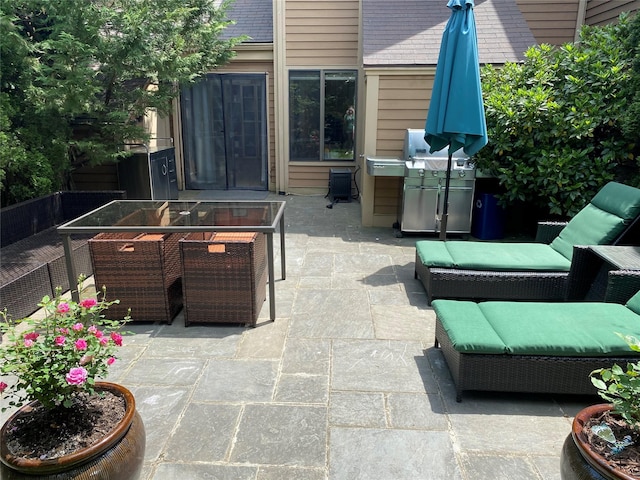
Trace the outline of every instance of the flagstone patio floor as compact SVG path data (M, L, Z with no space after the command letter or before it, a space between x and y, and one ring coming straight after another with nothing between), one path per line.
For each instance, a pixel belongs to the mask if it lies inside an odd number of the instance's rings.
M244 480L410 480L422 479L509 480L560 480L559 455L574 413L596 401L598 397L585 397L465 392L462 403L455 402L455 390L442 354L434 345L434 315L420 282L414 278L415 240L430 236L397 238L392 228L362 228L358 201L336 203L330 210L323 196L285 196L270 194L266 198L286 201L286 280L281 280L279 249L276 260L276 322L270 322L267 299L255 328L225 325L185 326L182 312L170 324L134 324L108 380L120 383L132 390L145 425L147 441L143 480L205 479Z

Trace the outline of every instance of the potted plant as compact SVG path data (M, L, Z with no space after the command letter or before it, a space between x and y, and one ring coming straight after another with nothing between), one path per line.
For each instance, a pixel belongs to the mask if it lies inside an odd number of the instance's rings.
M618 365L607 368L598 369L591 372L591 379L600 396L611 403L594 405L583 409L574 417L571 434L567 438L563 447L561 459L561 476L563 480L578 479L640 479L640 362L628 363L626 369ZM640 352L640 340L634 336L618 334L627 342L633 351Z
M118 300L106 302L104 288L100 299L86 298L78 302L63 299L59 288L54 298L45 296L39 305L44 313L44 318L28 318L15 321L4 310L0 330L5 336L0 347L0 394L2 398L2 411L18 408L0 429L0 478L20 478L78 478L115 479L138 477L142 466L145 444L144 426L135 406L135 400L130 391L119 385L97 380L106 377L109 366L114 363L123 338L120 329L129 318L114 320L106 319L103 311Z

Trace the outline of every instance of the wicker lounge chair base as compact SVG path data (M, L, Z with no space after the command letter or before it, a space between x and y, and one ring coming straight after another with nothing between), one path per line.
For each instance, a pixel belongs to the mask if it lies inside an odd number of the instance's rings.
M589 374L594 370L637 361L640 355L632 351L618 333L640 337L640 291L636 293L625 305L603 302L517 302L491 301L478 303L470 301L440 300L433 301L436 315L435 346L441 348L456 387L456 400L460 402L463 391L471 390L594 395L598 392L591 382Z
M535 300L558 301L565 300L569 272L512 272L465 270L445 268L431 268L422 264L416 253L415 270L415 277L421 281L427 295L428 306L435 299L453 299L460 298L482 300L492 299L517 300Z
M439 321L436 321L436 346L441 349L456 387L456 401L461 402L463 391L490 391L536 393L588 395L596 395L596 391L589 378L589 373L595 369L609 367L616 363L623 366L629 361L637 361L637 357L573 357L462 353L455 350Z

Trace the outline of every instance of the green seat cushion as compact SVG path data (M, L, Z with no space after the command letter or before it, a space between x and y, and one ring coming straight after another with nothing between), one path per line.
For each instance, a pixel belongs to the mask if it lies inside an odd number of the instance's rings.
M627 345L615 332L640 336L640 316L625 306L611 303L486 302L479 303L444 300L435 300L433 306L439 320L456 350L465 353L491 353L550 356L623 356L634 355Z
M455 350L461 352L489 354L504 354L507 347L488 322L477 303L466 301L444 300L440 299L432 301L432 306Z
M630 186L614 182L610 182L601 189L586 207L575 216L560 233L558 237L551 243L552 247L569 259L572 259L573 245L587 245L610 244L622 233L628 224L640 214L640 190Z
M416 242L416 251L421 262L428 267L458 268L463 269L499 271L559 271L568 272L570 268L570 261L548 245L539 243L512 243L449 241L445 242L424 240Z
M480 308L495 332L507 344L507 353L516 354L566 356L612 356L633 354L628 346L616 333L640 335L640 317L634 312L622 305L610 303L565 303L515 302L485 302L480 304Z

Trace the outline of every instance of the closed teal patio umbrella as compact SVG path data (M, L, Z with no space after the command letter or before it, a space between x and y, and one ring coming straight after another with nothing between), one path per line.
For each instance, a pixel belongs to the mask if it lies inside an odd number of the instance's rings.
M449 0L447 6L452 12L443 34L430 104L425 127L425 140L430 146L430 153L441 150L448 146L448 160L440 234L440 239L445 241L448 212L448 199L451 170L452 154L461 148L467 155L471 156L478 152L488 141L480 78L477 38L473 0Z

